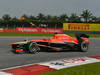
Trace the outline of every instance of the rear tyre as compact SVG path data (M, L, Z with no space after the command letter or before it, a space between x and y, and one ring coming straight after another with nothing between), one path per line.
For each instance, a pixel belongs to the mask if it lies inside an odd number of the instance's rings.
M30 53L34 54L40 51L40 48L38 47L36 42L30 42L28 45L28 49Z
M87 44L84 40L83 42L81 42L79 46L79 50L83 52L87 52L88 50L88 42Z

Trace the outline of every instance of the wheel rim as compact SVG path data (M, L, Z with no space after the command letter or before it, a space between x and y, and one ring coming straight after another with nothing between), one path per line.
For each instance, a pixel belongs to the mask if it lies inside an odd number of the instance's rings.
M88 43L87 45L84 41L82 44L81 42L81 48L83 51L87 51L88 47Z
M31 42L29 46L29 50L31 53L35 53L39 51L41 49L37 46L35 45L38 43L35 42L32 42L32 44Z

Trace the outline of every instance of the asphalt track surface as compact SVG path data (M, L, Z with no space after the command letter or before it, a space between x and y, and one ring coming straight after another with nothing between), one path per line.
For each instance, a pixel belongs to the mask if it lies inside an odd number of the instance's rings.
M11 52L11 49L10 44L15 42L22 41L25 39L35 39L48 38L46 37L0 37L0 69L3 69L11 67L19 66L28 64L32 64L42 62L50 61L59 59L63 59L65 58L67 59L77 57L92 56L100 56L100 38L91 38L91 43L89 47L90 47L88 51L89 52L82 52L74 51L58 52L40 52L36 54L15 54Z

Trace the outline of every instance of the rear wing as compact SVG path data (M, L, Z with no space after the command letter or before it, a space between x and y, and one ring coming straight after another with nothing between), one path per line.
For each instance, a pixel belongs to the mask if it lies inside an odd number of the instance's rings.
M85 34L76 34L76 38L82 38L80 37L89 38L89 35Z
M82 37L85 38L89 38L89 36L85 34L76 34L76 37L78 41L82 41L81 37L82 39Z

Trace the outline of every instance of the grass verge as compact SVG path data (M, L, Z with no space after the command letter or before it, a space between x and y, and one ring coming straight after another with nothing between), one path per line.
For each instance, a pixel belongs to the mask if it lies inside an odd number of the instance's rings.
M52 36L54 34L48 33L22 33L10 32L0 32L0 36ZM87 34L91 37L100 37L100 34ZM69 33L68 34L68 35L73 36L75 36L75 34Z
M100 75L100 62L97 63L89 64L78 66L73 67L59 70L45 73L46 74L40 74L43 75Z
M22 33L10 32L0 32L0 36L52 36L54 34L44 33Z

